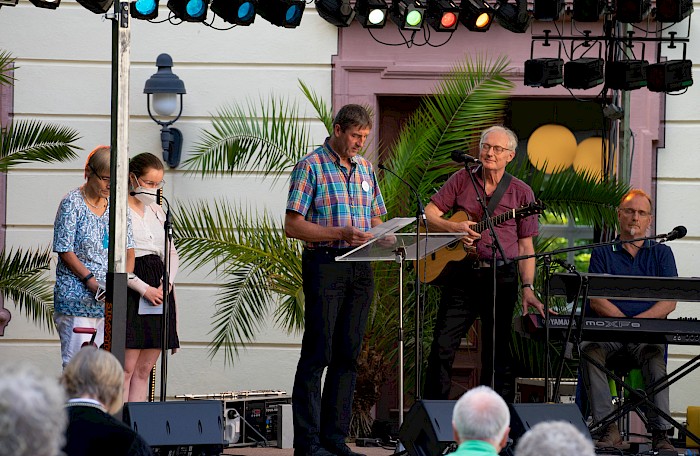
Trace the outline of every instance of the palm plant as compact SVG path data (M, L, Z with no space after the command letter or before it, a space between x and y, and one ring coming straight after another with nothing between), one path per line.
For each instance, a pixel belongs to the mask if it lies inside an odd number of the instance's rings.
M178 211L176 241L183 261L197 268L208 268L227 284L221 288L216 306L211 354L224 350L226 361L233 363L238 349L254 339L267 313L274 312L276 324L292 332L302 329L303 308L299 243L283 237L281 217L218 201L213 206L204 202L186 204ZM453 149L468 149L476 144L481 131L499 120L512 84L504 75L509 64L504 57L491 60L479 57L458 64L438 86L434 95L426 98L401 132L398 140L386 156L385 164L418 190L418 198L425 202L458 167L449 157ZM312 148L310 127L295 103L273 97L266 101L222 108L214 116L211 129L203 131L202 139L184 165L204 175L256 170L266 175L281 176ZM366 431L369 408L376 402L379 387L388 377L396 364L396 339L398 319L398 286L393 264L376 263L375 267L376 295L367 330L365 348L361 356L354 415L356 431ZM601 185L594 180L570 171L548 177L524 165L511 167L511 172L532 184L536 194L556 212L577 217L583 221L610 220L615 216L612 209L619 199L618 187ZM409 214L417 199L400 181L390 174L383 174L379 179L390 217ZM317 112L318 119L331 131L331 110L302 82L302 91ZM424 344L430 340L432 316L436 306L436 291L429 290L424 310L424 337L417 343ZM416 345L411 321L405 326L409 354ZM414 311L412 291L408 291L404 309L408 314Z
M25 251L21 249L7 251L0 252L0 292L4 298L12 299L19 310L32 320L43 325L52 331L51 317L53 308L53 295L51 286L45 275L50 263L51 256L49 247L39 247ZM50 163L66 161L77 157L76 151L80 149L75 143L80 138L76 130L53 124L45 124L35 121L20 120L5 126L0 126L0 172L6 172L20 164L34 162ZM16 67L14 59L9 52L0 51L0 85L9 85L14 83L13 71Z

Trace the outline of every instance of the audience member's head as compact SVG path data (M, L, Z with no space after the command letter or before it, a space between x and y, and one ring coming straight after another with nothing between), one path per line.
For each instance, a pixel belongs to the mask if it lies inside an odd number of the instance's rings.
M109 413L115 413L122 407L122 396L124 376L123 368L117 359L111 353L93 346L85 346L77 353L65 367L61 381L70 399L79 398L87 398L99 401Z
M55 379L41 374L37 369L26 365L6 365L0 371L0 456L59 456L64 443L64 435L67 423L67 416L65 410L65 395L63 390Z
M521 437L516 446L515 451L516 456L556 456L565 455L588 456L595 456L595 451L594 446L592 441L584 436L575 426L568 422L564 421L545 421L535 425Z
M501 396L487 386L478 386L466 392L456 403L453 412L453 428L455 440L459 443L469 440L481 440L490 443L499 451L505 446L509 432L510 414L507 405Z

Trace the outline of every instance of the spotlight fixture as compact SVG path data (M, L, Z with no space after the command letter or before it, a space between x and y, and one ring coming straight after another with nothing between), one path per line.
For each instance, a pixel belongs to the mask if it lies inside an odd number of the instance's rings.
M656 5L656 13L655 17L658 22L673 23L682 21L684 19L692 13L694 8L692 0L657 0Z
M36 7L50 9L57 9L60 3L60 0L53 1L47 0L30 0L30 2L36 6Z
M535 0L534 2L533 13L534 19L541 21L558 21L561 17L565 7L565 0Z
M529 27L532 19L527 9L527 0L515 0L516 4L509 3L507 0L498 0L498 1L495 7L495 16L498 23L504 28L514 33L525 33Z
M651 0L616 0L616 8L615 17L617 21L624 23L635 23L642 22L649 14L651 7Z
M452 0L428 0L428 5L426 14L427 16L426 20L431 27L436 31L441 32L451 32L457 29L460 9Z
M77 0L78 3L90 11L96 14L104 14L108 12L111 8L114 0Z
M470 31L484 32L489 29L493 20L494 12L493 8L482 0L462 0L459 20Z
M245 26L252 24L255 19L256 11L255 0L213 0L211 4L211 11L213 12L227 22L233 24Z
M385 0L357 0L355 4L356 18L364 28L380 28L384 27L386 21L388 10L388 6Z
M155 19L158 14L158 0L137 0L130 3L130 12L132 17L136 19L144 20L148 20Z
M167 6L173 13L175 17L183 21L190 22L203 22L206 18L209 0L169 0Z
M402 30L419 30L421 29L425 13L425 5L419 0L393 0L389 15L390 19Z
M0 0L0 7L5 6L16 6L19 0Z
M564 79L563 83L564 87L571 89L588 89L594 87L603 83L604 79L604 61L600 58L588 58L584 57L564 63Z
M280 27L291 28L295 28L300 24L305 6L305 0L260 0L258 4L258 14L272 24Z
M623 60L621 61L608 61L605 65L605 82L607 87L614 90L632 90L647 86L647 68L650 64L645 60Z
M539 58L525 61L524 66L524 85L532 87L538 87L549 88L563 83L563 69L564 61L560 58Z
M573 0L573 10L572 19L578 22L598 22L604 12L605 6L605 0Z
M664 62L649 65L647 69L647 89L654 92L672 92L682 90L693 85L692 74L692 61L683 59L685 60L671 60Z
M163 160L172 168L178 167L180 161L182 146L182 133L177 129L170 126L179 119L183 109L183 96L186 92L184 82L172 72L173 61L170 55L164 53L158 56L156 62L158 69L145 83L144 92L147 96L147 107L148 113L152 120L161 126L161 140L163 151ZM178 105L178 95L179 97L179 113L173 115ZM164 119L155 116L152 111Z
M351 5L349 0L315 0L316 9L318 13L324 20L337 27L345 27L349 26L355 16L355 12Z

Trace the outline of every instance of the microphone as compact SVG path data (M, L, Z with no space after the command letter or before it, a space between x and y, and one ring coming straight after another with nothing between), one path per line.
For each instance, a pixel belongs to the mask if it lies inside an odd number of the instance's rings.
M140 194L144 194L154 196L156 197L156 202L158 205L162 205L162 202L165 201L167 205L169 211L170 205L169 201L163 196L163 194L162 189L157 189L156 193L154 194L150 192L141 191L139 192L130 191L128 195L133 196Z
M456 150L451 153L451 157L453 161L460 163L471 164L475 164L479 165L483 163L478 159L470 155L466 152L462 150Z
M414 187L402 178L397 174L382 164L378 164L378 168L384 171L386 171L393 175L398 179L412 191L417 200L419 207L420 213L424 222L426 221L425 210L423 204L417 191Z
M670 241L683 238L687 233L687 231L686 227L682 226L677 226L670 232L665 235L665 241Z

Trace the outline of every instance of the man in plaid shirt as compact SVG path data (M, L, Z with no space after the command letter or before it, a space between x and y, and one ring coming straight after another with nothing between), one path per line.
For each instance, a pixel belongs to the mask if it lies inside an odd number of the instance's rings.
M362 106L350 104L341 108L334 119L332 133L322 146L301 159L292 171L285 218L285 235L306 242L302 257L303 290L305 297L305 327L300 358L296 372L293 390L294 440L295 456L359 456L344 443L349 429L358 358L374 289L372 268L369 262L336 262L335 258L368 241L373 237L368 231L382 222L380 218L386 210L372 165L359 154L373 125L368 113ZM321 377L326 366L325 388L321 399Z

